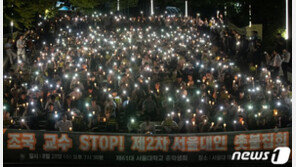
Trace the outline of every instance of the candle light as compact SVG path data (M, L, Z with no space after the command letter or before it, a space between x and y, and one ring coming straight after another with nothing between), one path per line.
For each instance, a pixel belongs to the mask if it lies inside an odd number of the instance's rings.
M276 109L273 110L273 115L276 116L278 115L278 110Z

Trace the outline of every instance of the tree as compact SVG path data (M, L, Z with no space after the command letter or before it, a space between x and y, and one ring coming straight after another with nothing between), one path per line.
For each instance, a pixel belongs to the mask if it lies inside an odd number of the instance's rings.
M28 1L16 0L5 0L3 5L4 9L4 29L6 26L6 28L10 26L10 22L13 21L14 25L15 28L21 30L25 28L30 28L35 25L33 24L37 19L39 15L40 14L44 15L45 10L54 8L56 1L52 0L32 0Z
M138 3L138 0L120 0L120 10L127 10L125 9L130 8L137 7ZM114 0L112 1L111 10L114 10L115 11L117 7L117 0Z
M71 0L69 1L75 8L76 6L78 10L84 11L91 10L100 5L100 3L104 2L106 0L99 0L101 1L97 0Z

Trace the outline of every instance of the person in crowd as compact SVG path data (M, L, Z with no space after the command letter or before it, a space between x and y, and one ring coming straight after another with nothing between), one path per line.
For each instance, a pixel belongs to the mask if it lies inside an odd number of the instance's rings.
M145 116L152 117L156 115L157 113L157 105L155 101L152 96L153 95L149 95L143 102L143 106L142 107L144 115Z
M144 122L140 124L140 127L141 133L150 134L155 134L156 130L155 129L155 124L152 122L150 122L150 117L146 117Z
M250 130L267 128L284 127L290 125L289 118L292 114L291 99L291 84L281 78L279 72L282 67L286 79L286 63L290 61L290 55L288 51L278 51L261 53L261 42L256 32L250 39L225 26L222 17L203 20L194 18L156 16L126 19L124 15L112 14L89 17L75 13L71 13L43 20L34 32L41 33L38 37L31 33L29 38L36 43L36 49L41 51L34 53L28 52L28 60L26 60L24 35L17 40L17 53L18 61L17 68L4 72L4 99L12 117L6 120L13 122L12 129L27 124L22 128L56 130L55 124L60 126L63 131L69 131L69 121L73 123L73 131L132 132L153 133L157 132L153 125L161 125L165 133L213 132L217 131ZM266 55L266 62L262 59L262 55ZM25 66L25 61L29 62L31 66ZM67 128L62 128L67 121ZM46 122L45 127L41 122Z
M201 122L199 124L199 128L198 126L199 132L203 133L201 132L209 132L211 126L209 122L208 117L205 115L204 114L201 118Z
M47 130L55 131L53 130L57 129L55 127L55 125L59 117L58 113L54 111L54 106L51 102L48 106L49 106L47 110L46 118L47 122Z
M11 117L9 112L4 111L3 114L3 127L7 128L11 128L9 127L13 126L14 123L12 117Z
M25 46L25 42L24 35L21 35L17 41L16 43L17 51L17 57L18 63L25 62L26 60Z
M289 82L288 77L288 70L290 62L291 57L291 53L289 52L285 49L283 51L282 57L283 61L282 62L282 67L281 65L283 72L285 81L288 82Z
M7 41L4 46L6 55L9 57L9 61L11 65L14 65L14 62L17 57L17 56L13 51L13 46L12 39L8 38Z
M65 114L62 115L62 120L61 120L57 122L56 121L55 128L56 129L57 129L62 132L72 131L72 121L67 119L67 115Z
M61 111L62 108L60 102L56 100L56 96L55 95L51 95L47 102L46 101L45 109L48 109L49 105L49 104L53 104L54 106L54 110L57 111Z
M178 124L170 117L166 117L166 119L161 123L161 127L162 127L164 132L167 133L173 133L178 131Z
M282 63L282 59L279 53L274 50L272 54L271 62L271 66L272 76L274 78L279 75L279 73Z

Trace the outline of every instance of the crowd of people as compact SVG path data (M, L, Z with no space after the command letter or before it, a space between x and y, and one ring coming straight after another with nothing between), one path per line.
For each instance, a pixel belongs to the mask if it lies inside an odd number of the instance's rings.
M261 43L255 32L251 40L229 29L224 23L222 14L208 20L198 17L142 16L128 18L119 14L105 14L95 13L91 15L71 14L60 15L54 18L41 20L35 28L20 36L16 42L17 54L13 50L13 43L10 39L5 46L6 53L9 58L12 67L4 72L4 127L10 128L58 130L63 131L91 131L114 132L152 133L180 133L248 130L278 128L291 126L291 85L288 81L287 70L291 55L279 41L271 53L262 52Z

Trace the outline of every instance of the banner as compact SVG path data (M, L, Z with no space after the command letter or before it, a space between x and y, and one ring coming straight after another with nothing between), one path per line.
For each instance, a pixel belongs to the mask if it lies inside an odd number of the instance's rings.
M225 161L231 160L232 153L236 151L257 150L273 150L277 147L286 146L291 148L291 127L286 129L234 132L207 133L187 134L165 134L153 135L131 134L109 133L95 133L87 132L83 133L77 132L68 132L33 131L4 129L4 163L37 163L84 162L139 162L194 162Z

